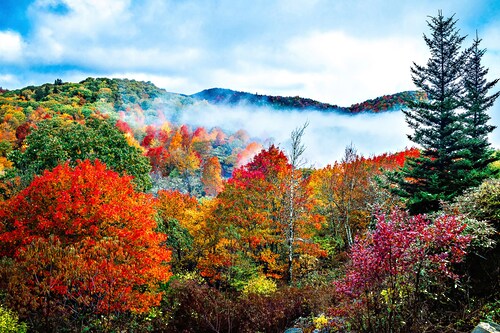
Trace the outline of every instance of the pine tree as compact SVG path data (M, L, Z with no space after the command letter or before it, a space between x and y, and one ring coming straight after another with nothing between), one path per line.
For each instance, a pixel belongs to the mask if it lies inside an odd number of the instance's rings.
M489 90L495 86L499 79L489 82L485 79L489 71L481 65L481 60L486 50L479 47L481 41L476 32L476 37L471 48L468 51L468 56L465 67L462 81L465 91L462 101L465 111L462 116L465 128L466 137L468 140L468 148L473 169L469 178L471 185L478 185L488 174L487 165L494 160L491 147L487 137L497 126L487 125L490 116L486 113L500 95L500 91L490 96L487 96Z
M447 201L459 194L467 187L467 180L471 167L471 161L467 158L462 119L458 111L461 105L460 97L463 91L463 85L461 79L466 56L460 49L465 36L461 36L455 26L457 21L452 17L444 18L440 10L437 17L431 17L427 23L432 33L430 37L424 35L424 39L430 50L431 56L426 66L413 64L411 71L414 84L427 95L428 99L412 102L404 113L409 127L414 130L414 134L408 136L410 140L421 146L423 152L419 158L409 159L402 169L391 177L398 185L396 193L407 199L407 205L412 213L435 211L439 209L439 204L441 200Z

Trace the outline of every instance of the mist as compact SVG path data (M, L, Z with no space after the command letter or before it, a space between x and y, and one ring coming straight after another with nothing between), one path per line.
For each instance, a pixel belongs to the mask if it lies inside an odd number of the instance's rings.
M225 133L230 134L242 129L248 133L252 141L259 142L265 147L273 143L289 153L291 132L307 123L309 124L304 133L302 140L306 148L304 155L306 165L314 167L323 167L341 159L346 146L352 143L360 155L368 157L385 153L394 153L417 145L406 138L411 131L405 121L404 115L399 109L378 113L369 112L354 114L348 114L340 112L324 112L308 110L293 110L279 109L242 103L237 106L219 104L215 105L204 101L196 100L187 96L173 93L169 93L152 101L151 109L144 112L139 120L130 115L126 120L133 126L154 124L159 125L166 121L179 125L189 125L193 131L196 127L203 127L209 131L213 128L221 128ZM495 125L500 124L500 103L488 111L491 119L488 124ZM500 129L490 134L490 141L495 149L500 148Z
M234 132L240 129L246 130L252 138L260 140L265 145L274 144L288 152L290 144L290 135L293 130L307 123L309 124L303 136L303 142L306 148L304 155L307 166L322 167L341 159L346 146L352 143L363 156L369 156L389 152L396 152L412 146L406 135L409 131L401 111L394 111L375 114L371 113L350 115L340 113L311 111L283 110L261 107L253 107L242 105L234 107L205 104L203 105L195 104L176 114L177 122L195 127L202 126L206 128L219 127L225 131Z

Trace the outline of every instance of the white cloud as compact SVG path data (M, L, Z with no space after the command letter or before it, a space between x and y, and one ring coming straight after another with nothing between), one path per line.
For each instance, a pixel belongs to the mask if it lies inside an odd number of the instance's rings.
M418 62L425 58L425 50L422 46L423 42L416 38L395 37L363 39L354 37L340 31L332 31L330 32L318 32L310 35L297 38L289 42L287 48L297 62L304 63L312 74L305 86L308 96L323 96L322 100L330 101L345 106L371 98L398 91L414 89L411 79L410 72L412 61Z
M22 38L18 33L11 31L0 31L0 63L4 62L9 63L18 63L22 61L23 53L23 42Z
M20 82L16 76L12 74L2 74L4 75L0 75L0 87L6 88L8 89L12 87L18 86Z
M211 72L211 80L217 86L228 87L238 90L271 94L298 95L344 106L383 95L405 90L413 90L414 86L411 80L410 69L412 62L423 63L427 57L424 42L419 38L391 37L373 39L353 37L341 31L331 31L327 32L316 32L286 40L280 44L253 46L249 44L241 44L232 51L231 58L236 59L232 65Z
M60 65L72 67L88 68L90 71L108 73L117 71L128 72L135 71L155 74L183 71L188 75L192 64L201 60L201 49L193 43L180 44L174 41L189 33L189 28L186 23L177 25L183 18L168 15L169 7L159 2L148 2L137 8L132 8L132 2L128 0L39 0L31 6L30 11L34 19L34 31L30 37L27 57L33 66L46 65ZM63 4L68 8L63 15L50 9L58 4ZM145 17L141 16L144 9ZM170 22L167 26L164 21Z
M127 10L131 1L125 0L109 0L105 1L97 0L39 0L33 4L30 10L34 16L38 24L52 30L57 33L57 37L62 39L73 38L79 39L84 36L89 40L99 40L100 37L99 32L108 35L120 35L130 32L128 29L130 25L119 26L119 24L131 18L131 13ZM59 4L66 6L68 10L66 14L61 15L50 10L50 6Z
M81 59L81 54L75 51L68 52L68 58L73 61L89 67L106 71L126 70L130 71L135 70L146 70L151 73L160 72L168 72L170 69L181 70L193 62L198 60L200 56L199 50L192 48L180 49L173 52L167 52L158 48L142 49L132 46L122 47L111 47L106 49L98 47L89 49L85 51L85 58Z
M128 1L118 0L101 1L97 0L39 0L30 7L30 12L34 19L34 31L29 41L29 47L28 54L30 61L36 64L65 64L82 65L96 47L103 50L113 47L115 43L113 39L122 36L133 36L130 25L125 23L131 17L127 9ZM67 12L63 14L52 12L51 7L58 4L66 6ZM74 57L75 53L79 56Z
M263 108L254 108L243 106L235 107L213 106L200 103L181 113L178 120L181 123L186 123L192 126L219 127L229 131L236 131L244 128L252 137L256 137L262 140L270 140L284 149L288 149L290 134L293 130L309 121L309 125L305 133L303 139L306 149L305 156L310 164L320 167L340 159L346 146L352 142L358 149L359 153L368 156L401 150L412 145L406 138L408 128L401 112L390 112L382 114L366 114L350 115L334 113L325 113L314 111L288 111ZM170 119L170 110L165 110L165 119Z

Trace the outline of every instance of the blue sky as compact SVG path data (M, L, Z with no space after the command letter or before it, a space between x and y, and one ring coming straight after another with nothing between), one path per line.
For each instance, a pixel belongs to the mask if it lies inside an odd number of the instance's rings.
M35 0L0 0L0 86L11 89L53 81L57 78L77 83L87 77L121 77L149 81L169 91L189 94L211 87L223 87L255 93L293 96L298 95L341 105L347 105L385 94L414 89L410 75L412 61L423 65L429 56L421 34L427 33L426 18L442 9L445 16L455 14L461 33L474 36L476 29L483 40L482 46L488 49L483 62L490 69L490 79L500 76L500 0L420 0L416 1L338 0L259 0L249 1L227 0ZM464 47L472 41L468 37Z

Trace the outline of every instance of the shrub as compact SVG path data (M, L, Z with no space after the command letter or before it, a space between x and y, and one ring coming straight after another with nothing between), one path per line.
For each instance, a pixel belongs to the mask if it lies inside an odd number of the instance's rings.
M246 294L252 293L262 295L269 295L277 291L277 286L274 280L267 278L263 275L259 275L258 277L251 279L248 283L243 289L243 293Z
M452 271L452 264L462 261L471 238L463 234L465 225L453 216L441 216L432 221L421 215L410 217L406 212L395 210L389 216L381 215L377 217L377 225L374 231L367 234L365 239L358 239L351 249L350 258L345 277L334 284L339 304L330 312L336 318L337 327L344 329L349 326L360 332L421 332L429 323L432 303L449 289L449 282L458 282L458 276Z
M168 295L165 299L163 312L168 314L169 322L164 325L163 331L174 332L283 332L286 328L290 327L297 318L309 316L313 313L318 313L330 304L332 292L323 288L300 288L285 287L269 294L226 292L222 291L203 283L193 280L175 280L170 283Z
M9 333L7 332L19 333L23 333L27 332L27 325L24 323L20 323L17 314L7 309L0 305L0 332Z
M479 186L468 191L461 196L456 198L455 202L447 209L455 213L462 214L467 226L465 232L473 236L469 252L461 269L468 278L467 298L471 300L467 306L473 307L467 311L473 313L484 304L494 304L500 295L500 249L499 245L500 239L500 179L487 179ZM475 322L481 319L481 315L476 315Z

